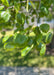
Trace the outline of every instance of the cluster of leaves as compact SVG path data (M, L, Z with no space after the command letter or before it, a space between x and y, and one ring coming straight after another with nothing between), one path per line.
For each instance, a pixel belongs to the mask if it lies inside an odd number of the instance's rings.
M44 55L46 50L46 44L50 43L52 38L52 33L50 32L49 31L50 28L48 24L44 24L40 25L40 27L37 26L35 27L29 25L29 21L28 19L35 14L37 17L37 11L35 11L39 9L41 11L39 11L38 15L40 16L38 17L43 17L48 15L49 11L48 10L50 7L53 1L54 0L48 0L50 1L45 0L41 0L41 2L40 9L39 8L39 2L37 2L33 3L31 0L29 4L29 0L26 0L28 1L24 3L20 2L25 0L1 0L0 3L0 30L3 32L1 32L3 35L2 44L3 42L4 48L5 49L9 51L15 49L16 49L16 48L21 50L21 55L24 56L28 54L30 50L32 50L34 48L40 52L40 55ZM2 31L2 29L5 29L11 27L13 30L14 26L16 26L16 30L15 28L14 33L13 35L5 36L5 31ZM26 29L24 28L25 20L28 25L28 27ZM31 31L32 32L35 34L32 36L30 36ZM27 11L26 10L26 14L23 10L25 7ZM31 21L34 22L34 17L32 17ZM28 16L27 13L30 13ZM45 34L45 35L42 34L46 33Z

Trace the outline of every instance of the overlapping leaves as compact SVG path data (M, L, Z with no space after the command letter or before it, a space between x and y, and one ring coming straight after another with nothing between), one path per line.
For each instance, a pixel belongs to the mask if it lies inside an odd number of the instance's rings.
M9 11L7 10L5 11L0 11L0 21L1 19L0 23L8 22L11 16Z
M32 3L34 2L30 1L29 3L29 0L27 0L27 2L22 4L22 2L20 5L20 2L21 0L1 0L0 3L1 1L0 12L0 30L3 30L1 29L13 26L14 27L15 25L16 29L15 31L14 29L14 33L13 36L8 35L10 36L5 36L5 32L3 31L1 32L3 36L2 41L1 40L2 44L3 42L2 47L4 43L4 49L9 50L14 50L16 48L21 48L21 55L24 56L28 54L32 49L34 46L34 48L40 52L40 55L44 55L46 51L46 44L50 43L52 39L52 33L50 32L49 31L50 28L48 24L44 23L46 24L41 24L40 27L36 26L37 27L31 28L33 27L28 25L28 28L24 29L24 25L26 21L27 25L28 23L29 25L28 20L31 15L32 17L31 21L34 22L34 18L33 15L35 14L37 17L37 11L35 10L38 10L39 6L39 2ZM49 8L52 2L52 0L46 1L48 0L41 0L41 4L39 14L38 12L39 18L42 17L47 16L49 13ZM22 8L25 7L27 11L26 10L27 14L29 10L30 14L29 16L28 14L26 15L23 11L22 13ZM34 33L35 34L31 36L29 35L32 31ZM32 48L32 44L33 46ZM23 1L25 0L22 0ZM46 35L43 35L44 34Z

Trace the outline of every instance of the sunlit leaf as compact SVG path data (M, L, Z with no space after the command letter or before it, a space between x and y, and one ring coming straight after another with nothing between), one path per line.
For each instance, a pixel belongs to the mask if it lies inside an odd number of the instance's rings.
M0 10L2 10L4 7L5 6L0 6Z
M9 6L8 0L1 0L2 2L5 6Z
M10 42L4 44L4 49L9 50L14 50L16 48L14 44Z
M8 10L6 11L2 11L1 14L1 18L6 22L8 22L11 16Z
M31 47L24 47L26 48L22 49L21 54L21 56L26 56L29 52L31 49Z
M2 40L4 44L11 36L4 36L4 37Z
M40 55L42 55L40 56L45 55L46 49L46 45L44 44L43 43L40 51Z
M31 0L30 2L31 4L34 9L35 9L35 6L33 2Z

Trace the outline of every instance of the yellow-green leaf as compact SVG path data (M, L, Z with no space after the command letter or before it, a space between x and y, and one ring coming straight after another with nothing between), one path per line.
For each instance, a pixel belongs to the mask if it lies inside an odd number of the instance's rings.
M8 50L12 50L16 48L14 44L10 42L4 44L4 49Z
M8 7L9 5L8 0L1 0L4 5Z
M46 45L44 44L42 44L42 47L40 51L40 55L44 55L46 51Z
M5 6L0 6L0 10L2 10L4 7Z
M26 56L29 52L31 49L31 47L24 47L26 48L22 49L21 54L21 56Z
M27 5L26 9L28 13L28 11L29 3L28 5L29 1L30 0L27 0Z
M30 2L31 4L34 9L35 9L35 6L33 2L31 0Z

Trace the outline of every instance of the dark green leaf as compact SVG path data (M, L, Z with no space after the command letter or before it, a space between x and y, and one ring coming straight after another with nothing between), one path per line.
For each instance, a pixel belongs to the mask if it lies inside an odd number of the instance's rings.
M28 39L29 38L25 35L19 33L15 35L14 36L14 42L18 44L18 45L22 45L26 43Z
M50 27L48 24L42 24L41 23L40 28L42 32L47 33L49 31Z
M51 42L52 40L52 36L53 36L51 32L49 32L46 37L46 42L47 44Z
M37 35L39 35L41 33L39 27L38 26L34 28L33 27L33 32Z
M16 48L14 44L10 42L4 44L4 49L9 50L14 50Z
M1 34L4 35L7 33L4 31L2 31Z

